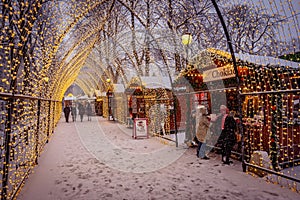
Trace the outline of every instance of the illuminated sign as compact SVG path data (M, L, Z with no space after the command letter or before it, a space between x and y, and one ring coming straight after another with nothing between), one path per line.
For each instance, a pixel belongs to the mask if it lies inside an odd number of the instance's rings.
M184 92L188 89L187 88L186 86L183 86L179 87L174 87L174 91L177 92Z
M234 69L232 65L226 65L226 66L213 69L209 70L203 72L203 81L205 82L209 82L211 81L225 79L235 77L235 74Z

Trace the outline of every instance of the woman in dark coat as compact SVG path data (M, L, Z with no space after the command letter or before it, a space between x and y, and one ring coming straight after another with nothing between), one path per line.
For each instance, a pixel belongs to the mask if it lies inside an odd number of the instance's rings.
M67 104L66 106L63 111L64 111L65 118L67 123L69 122L69 117L70 111L71 111L69 106Z
M230 164L230 158L232 149L236 142L236 137L235 133L236 127L236 122L233 116L233 114L231 114L226 117L224 125L224 138L222 146L222 160L224 163L225 164Z

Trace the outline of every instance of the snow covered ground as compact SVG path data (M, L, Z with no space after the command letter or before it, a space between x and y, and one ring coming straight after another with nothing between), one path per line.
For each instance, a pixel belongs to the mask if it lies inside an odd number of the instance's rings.
M124 126L100 117L93 117L92 121L88 121L72 123L65 123L63 119L59 123L51 140L40 157L39 164L35 169L34 173L30 175L17 199L24 200L62 200L67 199L77 200L86 199L90 200L109 199L215 199L271 200L300 199L300 194L277 184L271 184L262 179L243 173L240 161L234 161L234 164L229 166L221 164L220 155L210 153L211 160L201 160L196 157L196 149L181 145L177 148L171 144L166 144L160 138L138 139L132 139L132 130Z

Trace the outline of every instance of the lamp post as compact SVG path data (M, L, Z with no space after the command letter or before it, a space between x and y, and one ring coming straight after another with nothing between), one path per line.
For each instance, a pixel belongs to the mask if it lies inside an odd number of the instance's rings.
M191 116L190 99L190 85L188 80L187 79L186 92L186 103L187 107L186 114L186 128L185 141L187 144L192 141L193 138L192 137L193 134L191 132L191 119L190 121ZM182 35L182 43L185 47L186 53L186 70L188 67L188 45L191 44L192 40L192 36L190 33L186 33Z
M108 120L112 120L113 119L112 112L112 101L111 103L112 99L112 91L110 87L110 83L111 81L108 77L106 80L108 87L107 91L108 107Z
M192 36L191 33L186 33L182 35L182 44L186 46L186 64L188 64L188 45L191 44L192 40Z

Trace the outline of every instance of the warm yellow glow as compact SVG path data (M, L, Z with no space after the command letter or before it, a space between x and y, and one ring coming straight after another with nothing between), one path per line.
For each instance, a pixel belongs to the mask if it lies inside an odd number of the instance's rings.
M190 33L186 33L182 35L182 44L187 45L189 45L192 41L192 35Z
M181 1L170 1L170 7L153 2L151 9L155 8L155 14L150 17L149 24L145 24L147 18L143 1L137 3L135 8L125 7L131 1L108 1L104 0L76 1L20 1L3 1L0 17L2 24L0 39L0 76L0 93L16 94L12 103L8 97L2 97L0 127L2 131L2 162L5 158L5 144L10 149L7 162L2 163L0 173L5 174L4 169L8 167L7 193L1 199L11 199L14 191L21 184L21 180L26 176L24 172L36 166L35 159L39 157L46 142L51 136L61 116L62 98L70 86L75 83L87 94L94 89L105 91L111 86L111 82L121 82L127 86L131 77L144 75L146 71L146 64L157 65L162 74L173 78L175 67L178 73L185 64L181 61L198 53L188 46L192 43L200 50L206 49L209 60L204 58L198 66L194 66L189 61L185 71L179 73L192 79L196 76L190 71L211 66L217 58L224 65L230 63L231 56L227 51L226 40L216 15L206 15L205 8L198 13L201 0L194 4L187 1L183 5ZM242 85L239 92L248 94L243 96L243 116L245 120L245 149L269 151L271 146L278 145L278 154L279 158L276 162L288 162L294 165L294 161L300 159L299 151L294 150L299 148L299 127L295 125L299 118L300 109L297 105L299 94L288 90L299 89L299 67L285 66L281 60L274 66L266 64L257 65L255 59L252 64L244 61L241 65L241 77ZM226 14L227 23L235 52L256 56L279 58L283 55L293 57L294 61L299 63L299 59L294 52L298 52L299 27L295 23L298 10L293 4L295 0L257 1L260 6L254 7L250 6L240 12L243 5L253 5L253 0L231 10L224 0L223 12L232 11ZM136 84L131 88L140 90L145 101L145 116L151 118L150 109L159 98L168 99L168 91L161 89L150 91L137 77ZM129 19L133 11L135 27L139 29L139 33L153 31L147 63L145 58L147 50L144 40L137 39L135 46L131 43L134 27ZM123 94L115 94L116 102L116 114L121 123L125 121L128 113L128 97ZM160 115L159 108L152 108L153 115L158 117L165 116L166 130L170 129L169 110L166 115ZM11 106L13 119L9 128L7 120ZM272 13L263 27L261 21L268 13ZM261 94L254 93L274 92L285 89L285 93ZM180 38L183 29L192 31L193 35L185 34ZM166 35L159 35L156 29L167 30ZM281 11L291 11L290 16L284 16ZM124 40L119 39L119 35L131 35ZM6 132L11 136L10 141L5 141ZM20 94L34 99L17 98ZM173 8L173 14L166 12L166 8ZM272 133L278 140L270 142ZM158 102L167 105L171 102L162 100ZM259 109L264 110L264 116L259 116ZM288 173L293 174L293 168L287 169ZM219 91L233 92L223 88ZM5 185L3 176L1 186ZM184 50L191 50L186 52L184 57Z

